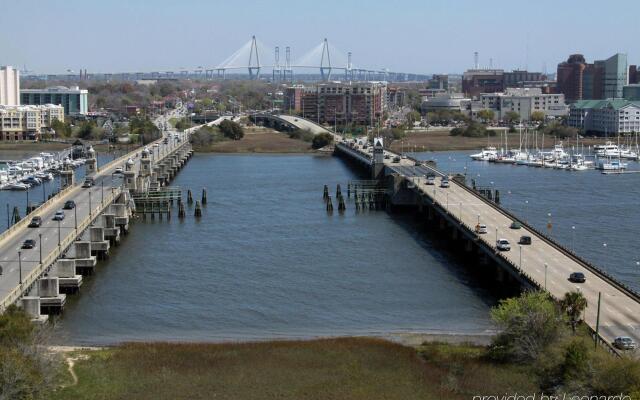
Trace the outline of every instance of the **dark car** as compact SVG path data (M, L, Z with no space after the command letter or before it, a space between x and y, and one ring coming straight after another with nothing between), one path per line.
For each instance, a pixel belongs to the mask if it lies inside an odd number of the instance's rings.
M37 228L41 226L42 222L42 218L40 216L36 216L32 218L28 226L28 227L33 228Z
M22 245L22 249L33 249L36 245L36 241L32 239L28 239L24 241Z
M73 200L69 200L64 203L63 209L70 210L75 208L76 206L75 202Z
M511 229L521 229L522 225L517 221L513 221L510 226Z
M587 280L586 279L585 275L581 272L572 272L569 277L569 281L576 283L583 283Z
M95 182L94 178L90 177L86 177L84 182L82 186L82 188L89 188L93 186Z
M531 237L529 236L521 236L519 241L518 243L522 245L531 245L532 241Z

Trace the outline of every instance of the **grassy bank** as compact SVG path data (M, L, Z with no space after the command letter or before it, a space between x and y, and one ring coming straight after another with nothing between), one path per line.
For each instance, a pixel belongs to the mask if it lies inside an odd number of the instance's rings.
M90 357L75 361L74 370L78 378L78 384L58 390L52 398L57 399L256 399L464 399L473 393L486 393L490 391L533 391L537 389L524 368L501 365L491 365L483 360L484 348L465 344L426 343L417 349L377 339L363 338L343 338L306 341L269 342L234 344L191 344L141 343L124 345L115 348L83 352Z
M300 140L290 138L285 134L273 131L266 131L254 132L248 131L241 140L226 140L215 142L207 146L195 146L194 150L198 152L231 153L304 153L312 151L310 143Z
M436 151L459 150L478 150L488 145L498 147L496 148L504 147L504 138L499 133L492 137L473 137L451 136L449 131L430 131L428 132L416 132L410 133L403 139L405 152L409 148L415 147L420 151ZM520 138L519 133L510 133L507 137L508 144L510 148L518 148ZM586 146L604 143L604 138L586 138L579 141ZM400 151L403 146L400 141L394 141L391 146L392 150ZM554 144L554 139L546 137L544 142L546 149ZM565 141L565 148L568 148L570 143L575 143L575 138ZM529 148L534 147L530 143ZM541 136L538 141L541 141Z

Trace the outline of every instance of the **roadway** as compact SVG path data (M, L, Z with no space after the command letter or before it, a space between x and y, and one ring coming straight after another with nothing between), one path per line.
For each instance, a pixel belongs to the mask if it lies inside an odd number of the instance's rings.
M57 248L59 242L63 242L70 236L77 236L75 226L89 216L91 208L93 218L97 215L96 211L99 207L103 197L107 198L111 190L122 185L122 178L112 175L116 167L124 167L124 162L101 170L95 174L95 185L90 188L82 188L78 185L67 192L56 201L54 207L50 207L47 212L38 214L42 219L42 225L38 228L23 227L0 241L0 264L3 270L0 280L0 303L19 285L20 276L25 277L39 266L41 251L43 260ZM66 200L74 200L76 204L75 210L64 210L66 217L60 222L58 230L58 222L53 220L54 213L61 208ZM151 153L162 157L175 148L177 144L173 139L167 144L160 142ZM128 154L135 161L134 170L138 171L140 167L140 148ZM21 249L22 243L28 239L36 240L36 246L31 249ZM21 255L18 260L19 251ZM153 145L149 148L154 149Z
M512 218L489 205L477 195L450 179L450 188L440 188L441 178L436 180L436 185L426 185L426 175L433 174L442 177L443 173L427 166L416 166L412 160L403 158L398 162L394 162L395 153L384 151L391 157L384 160L386 168L403 176L414 182L417 189L446 210L451 215L471 229L478 223L486 224L488 234L476 235L477 240L481 241L494 252L517 266L542 288L546 288L556 299L562 299L567 292L579 290L589 302L584 314L584 321L595 330L596 325L598 294L601 293L600 327L599 334L610 343L618 336L629 336L640 344L640 303L606 280L594 273L584 265L563 253L560 249L543 240L538 234L524 227L520 229L511 229ZM569 281L569 275L574 272L582 272L586 277L586 283L573 283ZM511 245L511 251L497 251L496 241L502 238L508 240ZM532 237L532 245L519 245L518 240L524 235ZM357 151L366 152L362 147L356 145Z

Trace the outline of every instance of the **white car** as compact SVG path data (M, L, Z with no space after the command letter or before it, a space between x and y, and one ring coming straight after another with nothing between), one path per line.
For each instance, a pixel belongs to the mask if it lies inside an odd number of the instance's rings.
M497 240L496 244L496 248L501 251L509 251L511 247L509 241L506 239L501 238Z
M475 228L475 232L478 234L485 234L489 231L487 231L487 226L484 224L477 224Z
M629 337L625 336L621 337L616 337L613 343L614 346L619 349L624 350L633 350L637 348L637 345L635 341Z
M426 180L426 184L429 185L434 185L435 183L435 177L433 176L427 176Z

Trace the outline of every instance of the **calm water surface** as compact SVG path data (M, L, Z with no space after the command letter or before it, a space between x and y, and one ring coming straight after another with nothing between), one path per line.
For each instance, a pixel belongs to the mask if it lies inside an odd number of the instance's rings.
M172 185L194 189L198 197L202 187L208 188L208 204L200 221L194 220L191 208L186 220L136 222L123 242L84 285L79 296L72 296L57 324L58 338L62 343L112 343L127 340L228 340L403 332L443 332L482 333L492 329L487 312L496 300L465 274L464 268L451 260L447 253L419 232L410 217L372 211L357 216L351 203L345 215L327 216L322 199L322 185L343 184L357 177L340 159L322 156L196 155L182 171Z
M489 187L493 186L501 192L502 205L521 216L541 230L545 231L584 258L601 267L634 289L640 291L640 174L604 175L599 171L568 171L471 161L468 155L474 152L436 152L415 154L421 159L436 159L439 168L443 171L467 173L468 179L475 178L478 185ZM629 161L629 170L640 170L640 163ZM546 227L550 220L551 230Z

